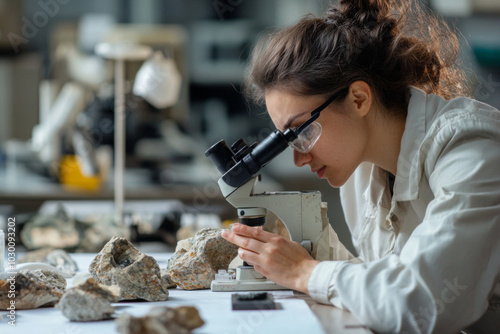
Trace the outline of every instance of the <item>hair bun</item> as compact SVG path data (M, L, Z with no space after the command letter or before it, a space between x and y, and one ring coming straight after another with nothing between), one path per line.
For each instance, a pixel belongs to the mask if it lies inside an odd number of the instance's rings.
M345 16L343 14L338 8L334 7L330 7L327 11L326 15L325 22L330 23L332 23L338 25L342 24L345 20Z
M371 22L378 22L383 19L386 18L390 11L392 0L340 0L338 6L330 8L327 12L325 21L329 23L334 23L337 25L341 25L346 22L355 22L359 25L363 26Z

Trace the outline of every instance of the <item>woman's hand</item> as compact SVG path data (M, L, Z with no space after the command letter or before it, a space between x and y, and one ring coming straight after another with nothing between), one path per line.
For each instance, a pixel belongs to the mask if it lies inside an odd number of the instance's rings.
M307 288L307 284L310 276L318 261L314 260L304 248L299 243L288 240L278 235L238 223L233 226L232 231L222 231L222 237L228 241L240 247L237 253L241 259L254 266L255 270L274 282L278 284L301 292L308 293Z

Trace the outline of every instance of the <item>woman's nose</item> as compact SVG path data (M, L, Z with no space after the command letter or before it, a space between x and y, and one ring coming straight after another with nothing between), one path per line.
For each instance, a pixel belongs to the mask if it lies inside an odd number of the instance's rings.
M307 165L311 159L311 157L310 153L303 153L296 151L298 150L293 150L293 155L294 163L297 167L301 167Z

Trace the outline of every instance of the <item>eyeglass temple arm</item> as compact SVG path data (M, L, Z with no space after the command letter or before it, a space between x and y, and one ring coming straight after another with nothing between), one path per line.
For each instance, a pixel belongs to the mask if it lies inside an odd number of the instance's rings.
M302 124L295 130L295 134L298 136L302 131L319 117L321 111L325 109L328 105L332 103L338 95L334 94L327 100L321 105L311 112L311 116L307 121Z

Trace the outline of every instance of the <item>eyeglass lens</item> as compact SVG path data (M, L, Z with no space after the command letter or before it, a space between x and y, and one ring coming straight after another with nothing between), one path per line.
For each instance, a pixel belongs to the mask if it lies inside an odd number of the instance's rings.
M291 147L299 152L304 153L308 153L313 147L319 138L321 134L322 130L321 124L317 122L313 122L307 126L298 136L295 140L290 143Z

